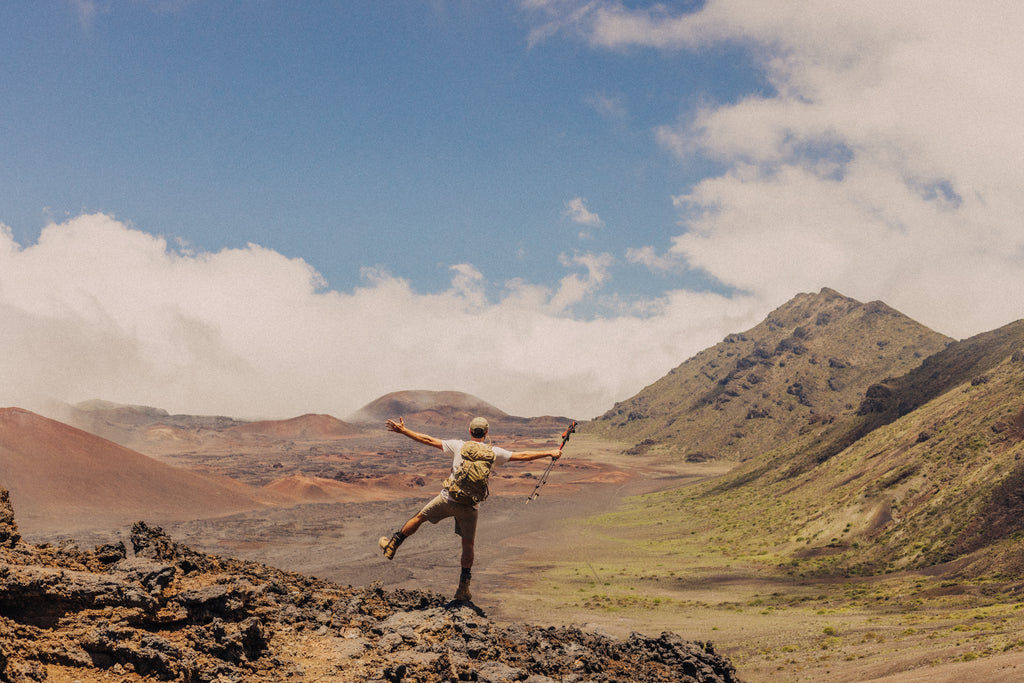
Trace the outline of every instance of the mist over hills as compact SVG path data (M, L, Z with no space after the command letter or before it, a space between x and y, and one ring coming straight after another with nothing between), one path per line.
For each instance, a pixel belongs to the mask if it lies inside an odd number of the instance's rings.
M473 417L483 415L492 421L492 431L521 434L544 433L563 428L570 418L551 416L525 417L512 415L477 397L458 391L411 390L392 392L374 400L343 420L329 415L309 414L281 419L249 421L229 417L181 414L173 415L158 407L120 404L98 399L62 406L54 410L52 417L91 433L130 447L144 446L147 434L164 438L173 435L183 438L202 433L216 433L300 439L309 438L341 438L382 431L385 419L403 417L410 425L463 432Z
M245 421L223 416L171 415L164 409L149 406L120 404L99 399L95 399L71 405L58 405L51 410L49 416L90 433L134 449L145 442L146 431L156 426L162 428L165 434L180 435L205 431L218 431L249 424Z

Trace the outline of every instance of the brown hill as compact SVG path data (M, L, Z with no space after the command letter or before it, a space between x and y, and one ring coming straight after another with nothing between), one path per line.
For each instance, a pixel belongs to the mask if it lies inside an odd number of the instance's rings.
M252 490L235 482L169 466L112 442L67 425L18 408L0 408L0 484L9 490L14 505L18 508L22 529L31 533L51 532L121 525L143 517L157 521L210 517L259 507Z
M913 411L964 383L980 384L987 383L990 371L1021 352L1024 342L1024 321L1018 321L993 331L980 334L969 339L949 344L945 349L925 359L921 365L902 376L886 378L868 387L858 406L856 414L828 428L804 453L804 457L793 464L790 474L807 469L832 457L861 438Z
M618 404L591 424L591 428L607 436L636 444L634 454L657 446L681 451L692 459L747 459L768 451L810 427L855 413L867 388L885 378L903 374L952 341L910 319L881 302L861 303L827 288L816 294L800 294L770 314L762 323L744 333L728 335L721 343L701 352L631 398Z
M389 393L367 404L349 418L349 422L379 426L387 419L402 417L408 425L416 425L421 428L451 430L461 434L467 430L470 420L477 416L485 416L491 424L492 432L504 434L548 434L559 431L569 422L569 418L552 416L532 417L513 416L474 396L456 391L438 391L412 390Z
M224 430L231 433L254 434L279 438L316 440L323 439L343 438L363 433L361 429L329 415L317 414L308 414L285 420L270 420L245 423L230 427Z
M352 422L380 424L389 418L403 417L423 424L465 428L473 417L480 415L498 418L508 416L502 410L476 397L459 391L441 391L410 390L389 393L364 406L348 419Z

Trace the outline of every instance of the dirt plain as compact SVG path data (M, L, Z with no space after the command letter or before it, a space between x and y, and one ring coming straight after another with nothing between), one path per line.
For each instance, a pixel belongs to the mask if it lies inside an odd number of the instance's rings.
M619 525L611 515L641 494L691 484L724 473L725 465L657 462L623 456L618 446L583 436L574 437L538 498L527 504L546 462L510 465L500 470L482 510L474 576L474 603L495 619L542 625L577 624L619 636L673 631L686 639L710 642L732 660L744 681L1024 681L1024 612L1019 597L985 585L963 585L946 579L941 572L862 578L796 578L783 567L761 558L738 558L698 534L681 531L669 551L660 541L677 521L652 519L642 527ZM451 595L459 577L459 544L448 523L424 527L402 547L393 562L381 557L376 538L397 528L436 492L449 464L436 451L383 431L340 439L283 439L278 436L172 432L166 430L142 436L131 447L166 463L231 477L261 491L266 507L232 515L165 524L172 538L205 552L247 559L353 586L424 589ZM496 444L515 450L551 445L554 440L535 434L495 435ZM109 542L128 532L105 529L75 535L80 544ZM59 540L62 534L35 533L32 540Z

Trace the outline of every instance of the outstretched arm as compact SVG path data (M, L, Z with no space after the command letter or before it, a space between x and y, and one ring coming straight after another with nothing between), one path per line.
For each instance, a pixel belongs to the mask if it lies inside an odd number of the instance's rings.
M550 457L554 460L557 460L561 455L561 449L548 449L550 450L524 451L511 453L510 461L530 461L546 457Z
M386 420L386 426L388 430L402 434L420 443L440 449L443 449L443 445L440 439L408 429L404 424L404 419L400 417L397 422L391 419Z

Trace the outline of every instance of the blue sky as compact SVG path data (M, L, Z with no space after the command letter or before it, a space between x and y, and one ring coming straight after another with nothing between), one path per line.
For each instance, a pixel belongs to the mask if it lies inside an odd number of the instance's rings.
M682 163L659 151L651 129L706 99L727 100L758 86L759 78L742 49L722 49L703 56L636 49L628 56L596 52L577 41L545 40L529 45L532 13L512 3L249 2L238 3L52 2L2 9L7 57L4 120L7 136L1 212L19 244L32 243L47 222L100 211L204 251L256 243L311 263L333 288L347 289L359 283L361 267L382 266L429 292L447 287L449 264L470 259L496 280L511 274L553 284L563 275L558 256L578 249L623 251L630 246L656 244L665 249L676 217L670 196L698 179L708 165L699 159ZM565 204L578 197L604 222L582 241ZM665 284L621 263L623 282L647 295Z
M960 338L1024 317L1024 221L1019 36L1024 10L1015 3L977 2L966 17L956 2L840 2L725 0L671 3L556 0L509 2L214 2L210 0L46 0L0 6L0 307L5 318L2 402L37 407L48 401L99 398L187 411L275 418L316 411L344 416L389 390L429 389L467 390L512 413L593 417L731 332L747 329L797 293L831 287L863 301L880 299L938 331Z

